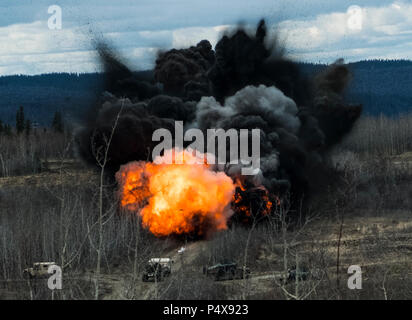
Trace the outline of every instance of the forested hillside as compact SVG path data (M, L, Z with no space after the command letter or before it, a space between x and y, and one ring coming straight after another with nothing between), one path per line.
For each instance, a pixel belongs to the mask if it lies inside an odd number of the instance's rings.
M396 115L400 113L412 112L412 61L362 61L349 65L354 75L353 80L349 88L347 96L349 100L354 102L359 101L364 104L364 109L366 113L374 115L382 113L388 115Z
M408 113L412 112L412 61L404 60L372 60L368 61L362 61L348 64L353 76L346 93L346 97L350 103L362 103L364 107L364 115L377 115L382 114L390 116L395 116L404 113ZM326 65L316 64L302 64L302 69L306 74L310 74L320 71Z
M82 75L64 73L60 74L50 74L31 76L24 76L26 75L0 77L0 120L6 123L14 124L15 120L16 112L20 106L23 106L26 118L45 126L50 124L56 111L61 111L66 119L75 119L94 102L102 88L102 76L99 74L80 74Z
M89 74L77 74L58 73L32 76L21 75L0 77L0 120L6 123L14 124L16 112L20 106L24 107L26 117L42 126L50 124L56 111L61 111L65 118L74 121L96 100L102 90L103 76L97 73ZM353 73L353 78L347 91L347 99L351 102L364 104L364 114L376 115L381 113L392 116L402 113L412 112L412 61L398 60L370 60L348 64ZM326 65L305 63L301 65L303 71L308 74L321 70ZM150 71L144 75L150 77Z

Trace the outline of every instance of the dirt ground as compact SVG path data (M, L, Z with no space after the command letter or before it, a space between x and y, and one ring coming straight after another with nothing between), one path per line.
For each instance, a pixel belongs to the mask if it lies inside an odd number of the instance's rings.
M305 263L309 264L315 248L322 253L328 275L317 280L319 287L330 286L336 282L336 271L338 267L344 287L348 277L347 268L352 265L359 265L362 269L362 277L366 284L379 282L378 293L384 298L391 298L384 282L396 279L412 279L412 213L405 210L395 210L375 212L370 209L362 212L351 212L345 215L343 223L333 218L315 220L307 226L303 240L297 240L291 244L300 254ZM282 260L282 243L275 243L270 246L266 244L261 245L255 269L251 269L251 277L247 280L222 281L218 284L223 287L229 287L229 292L235 292L228 298L242 298L235 287L247 286L248 296L252 298L261 298L280 284L280 279L284 276ZM36 186L56 187L64 183L83 184L96 180L96 174L75 161L57 161L48 161L47 170L39 174L5 178L0 178L1 188ZM171 283L177 279L180 274L188 272L199 277L204 277L201 268L187 268L208 245L208 240L186 243L177 243L162 254L173 259L172 280L165 280ZM131 297L130 291L131 275L127 266L112 268L111 273L102 275L102 299L127 299ZM133 299L152 299L157 296L158 284L142 282L140 276L132 285L134 289ZM412 161L412 152L394 158L394 165L399 161ZM93 276L92 272L77 276L89 281ZM182 246L186 246L183 254L179 254L178 249ZM338 247L340 263L336 265ZM383 277L376 279L378 273ZM10 296L13 294L4 292Z

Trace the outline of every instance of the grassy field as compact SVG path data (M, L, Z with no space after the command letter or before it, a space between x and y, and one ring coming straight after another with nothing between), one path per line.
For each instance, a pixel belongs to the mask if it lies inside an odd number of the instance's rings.
M287 221L288 208L279 208L271 219L249 226L234 226L205 240L195 241L174 238L158 239L142 228L138 218L118 211L115 186L110 180L100 189L98 171L84 165L75 158L70 135L59 135L48 132L34 132L30 137L18 136L0 137L0 299L156 299L412 299L412 116L397 119L379 118L362 118L354 130L337 149L330 151L330 163L342 178L338 184L310 199L306 207L305 217L292 225ZM36 261L54 261L63 268L63 290L52 292L46 287L47 280L25 280L22 271ZM202 275L202 267L225 261L234 261L240 266L246 265L251 271L250 279L217 282ZM175 261L170 278L158 283L141 282L145 261L154 256L172 257ZM362 290L352 290L347 287L348 269L352 265L359 265L362 271ZM285 281L287 270L294 267L310 269L310 276L304 281ZM187 250L181 255L176 251L184 245ZM100 190L102 195L104 211L100 211Z

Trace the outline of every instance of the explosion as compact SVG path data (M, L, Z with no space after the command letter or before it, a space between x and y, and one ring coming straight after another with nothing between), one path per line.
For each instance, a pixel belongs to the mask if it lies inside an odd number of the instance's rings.
M223 172L215 172L209 164L193 164L195 156L188 152L168 150L162 158L170 158L179 153L183 158L183 164L158 164L142 161L129 163L121 167L116 176L120 189L121 206L129 211L137 213L141 215L143 226L147 228L156 236L166 236L172 234L196 234L202 236L209 232L226 229L228 220L233 213L231 205L235 190L235 185L230 177Z
M262 19L253 33L240 27L221 36L214 49L206 39L189 48L159 52L154 70L138 73L131 71L106 45L101 45L98 49L106 77L105 92L76 136L77 153L88 163L96 164L95 150L103 150L116 122L116 128L108 151L107 174L116 174L122 207L141 216L143 225L157 236L192 233L204 235L210 231L225 229L231 221L250 221L252 217L268 215L287 197L288 203L298 206L312 194L321 191L328 177L328 153L351 129L361 113L362 106L345 104L344 91L352 75L341 59L315 74L305 74L303 65L286 57L284 48L275 41L270 41L266 24ZM194 165L189 163L170 165L148 162L157 143L152 140L153 131L160 129L173 130L176 120L184 123L183 134L192 128L200 129L205 137L209 129L260 130L260 171L254 176L241 176L242 164L229 163L222 167L213 167L206 164ZM165 151L164 157L173 157L174 150ZM175 141L180 137L171 135Z

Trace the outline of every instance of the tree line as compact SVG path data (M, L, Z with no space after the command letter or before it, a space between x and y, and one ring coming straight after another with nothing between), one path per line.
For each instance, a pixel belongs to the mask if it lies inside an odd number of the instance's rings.
M26 117L23 106L20 106L16 112L15 123L14 129L11 124L5 123L0 119L0 134L8 135L12 135L14 132L18 135L23 134L29 136L33 129L38 127L37 123L33 121ZM55 111L52 122L51 121L50 127L54 132L59 133L64 133L64 123L61 111ZM44 127L43 130L47 130Z

